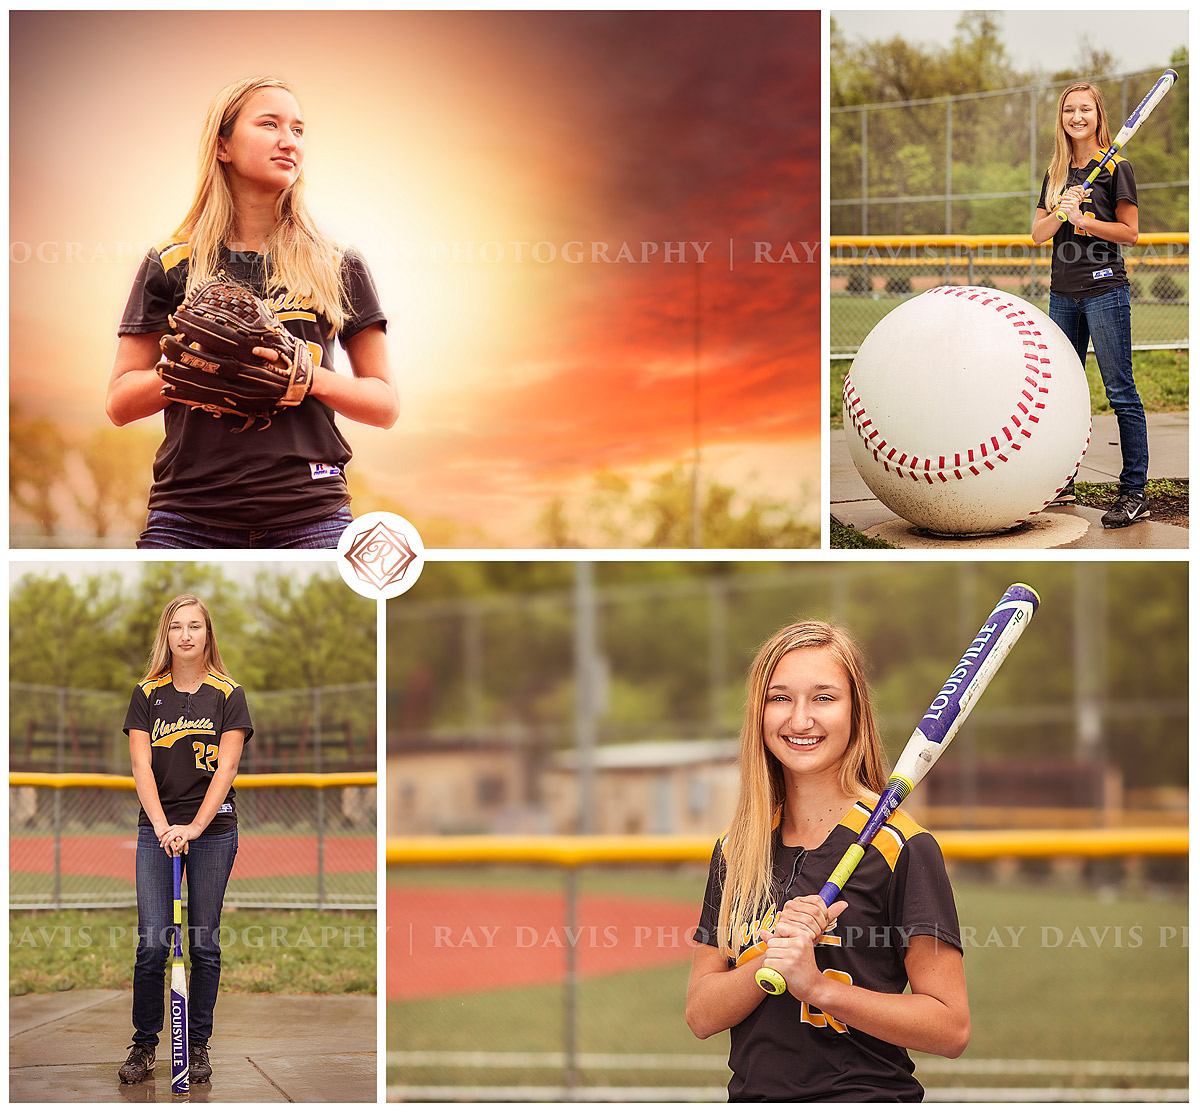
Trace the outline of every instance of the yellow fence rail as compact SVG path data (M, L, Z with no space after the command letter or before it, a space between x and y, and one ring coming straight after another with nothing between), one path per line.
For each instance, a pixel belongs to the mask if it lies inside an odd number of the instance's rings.
M902 301L936 285L986 285L1043 306L1048 299L1052 244L1035 245L1029 234L931 235L848 235L828 239L830 314L830 353L837 358L851 358L872 328ZM1189 347L1190 265L1190 238L1188 232L1142 233L1137 244L1123 250L1133 307L1133 343L1136 350Z
M374 909L378 901L378 851L377 772L243 774L236 778L239 851L226 896L229 903L257 907ZM43 909L122 907L136 902L133 852L140 808L133 776L93 773L11 772L9 776L9 907Z
M961 247L977 251L982 248L1024 246L1030 249L1038 248L1028 234L959 235L934 234L930 235L905 235L901 236L861 235L831 236L829 240L831 258L842 248L862 249L867 248L886 249L928 247ZM1138 239L1138 246L1162 246L1176 244L1187 246L1189 242L1189 232L1175 233L1142 233Z
M234 788L263 787L292 787L325 788L336 786L376 786L377 774L373 772L345 772L341 773L299 773L238 775L234 781ZM57 789L76 788L101 788L135 791L135 782L132 776L96 774L61 774L16 772L9 775L10 786L27 786Z
M712 855L716 836L461 836L396 838L386 842L387 865L467 863L540 863L571 869L600 864L640 862L704 862ZM1188 830L1182 827L1067 830L1032 830L948 831L936 835L947 860L984 860L1006 857L1049 859L1058 857L1115 858L1134 856L1175 857L1188 855Z

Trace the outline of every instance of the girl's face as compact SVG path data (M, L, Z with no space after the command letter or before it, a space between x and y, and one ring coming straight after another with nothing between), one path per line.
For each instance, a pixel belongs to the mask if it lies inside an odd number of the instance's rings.
M1085 90L1074 90L1068 93L1062 107L1062 125L1068 137L1073 142L1095 141L1098 128L1099 115L1094 95Z
M282 192L295 183L301 171L304 157L304 125L297 102L289 91L272 87L258 90L248 98L235 121L229 138L218 138L218 159L225 163L232 185Z
M763 738L767 748L781 763L786 773L809 776L839 769L850 742L852 703L850 682L846 670L829 647L793 649L781 658L770 680L763 717Z
M177 667L183 665L203 664L207 639L207 626L203 613L197 605L186 605L180 607L174 614L169 623L168 636L168 645L172 656L173 664Z

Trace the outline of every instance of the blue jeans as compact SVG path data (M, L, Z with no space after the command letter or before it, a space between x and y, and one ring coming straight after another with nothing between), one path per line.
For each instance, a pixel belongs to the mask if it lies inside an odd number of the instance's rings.
M290 527L259 528L213 527L195 522L173 512L152 509L148 514L147 524L136 544L137 549L171 549L184 548L207 549L335 549L343 531L353 520L350 510L347 506L332 515L312 523Z
M1081 359L1085 362L1090 337L1109 403L1117 421L1122 457L1122 469L1119 479L1120 492L1144 492L1149 460L1147 426L1142 403L1134 382L1131 345L1130 293L1127 285L1090 298L1072 298L1050 293L1049 316L1065 333Z
M209 1044L221 972L219 932L224 895L239 844L237 827L225 832L192 840L182 866L187 885L186 922L190 963L188 1033L189 1043ZM165 979L173 942L173 871L170 856L161 848L152 828L139 826L136 865L139 928L133 980L133 1042L156 1047L164 1021Z

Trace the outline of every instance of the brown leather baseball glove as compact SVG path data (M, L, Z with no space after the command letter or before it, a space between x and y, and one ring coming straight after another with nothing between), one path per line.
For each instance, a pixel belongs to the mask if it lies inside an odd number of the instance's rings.
M217 415L227 414L247 419L235 432L245 431L260 419L265 430L277 409L299 405L309 390L313 379L313 360L307 344L289 332L278 317L262 300L240 286L222 279L209 279L192 291L168 321L176 332L160 338L162 357L155 368L164 382L163 392L167 399ZM275 360L254 352L255 348L273 350Z

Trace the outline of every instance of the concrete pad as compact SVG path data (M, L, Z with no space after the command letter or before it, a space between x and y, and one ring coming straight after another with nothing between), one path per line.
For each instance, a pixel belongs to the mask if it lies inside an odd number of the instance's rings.
M1104 529L1101 523L1102 510L1078 506L1047 509L1013 532L995 536L954 539L939 538L919 531L878 501L859 475L850 458L843 430L830 430L830 513L837 522L905 549L942 550L1003 550L1007 549L1188 550L1189 530L1181 527L1144 521L1123 529ZM1189 478L1188 439L1188 413L1148 414L1151 478ZM1078 474L1079 480L1097 483L1114 483L1119 477L1121 462L1115 415L1093 416L1091 442ZM1065 517L1074 522L1062 523L1049 517Z
M67 1017L79 1011L87 1011L114 999L128 999L129 993L112 990L72 990L50 995L30 995L9 997L10 1037L15 1037L21 1033Z
M217 1001L215 1034L210 1053L214 1076L208 1084L193 1086L190 1101L259 1102L319 1101L375 1103L378 1094L377 997L353 995L287 995L222 993ZM10 999L10 1101L171 1102L169 1060L160 1059L147 1080L134 1086L121 1084L116 1075L130 1044L132 995L129 991L102 990L16 997ZM159 1052L168 1050L164 1036Z
M1000 534L984 536L952 537L934 535L901 519L893 519L861 532L869 537L879 539L899 548L929 550L989 550L1048 549L1067 545L1080 539L1088 530L1088 521L1082 517L1042 514L1013 529Z
M218 1067L218 1059L213 1059L214 1077L207 1085L193 1085L187 1097L175 1097L170 1090L170 1063L159 1060L148 1078L135 1085L122 1084L116 1076L123 1057L101 1064L80 1064L68 1067L34 1067L10 1070L9 1102L38 1101L93 1103L195 1103L211 1101L266 1102L286 1102L291 1099L242 1058L237 1068L230 1062Z
M299 1103L314 1102L337 1103L350 1100L375 1100L378 1060L374 1053L332 1055L322 1059L320 1073L311 1073L311 1057L253 1059L253 1066L270 1081L285 1083L280 1088L286 1088L288 1100Z
M1026 524L1000 535L954 538L932 535L895 516L877 500L871 505L863 501L848 514L844 506L833 515L837 522L902 549L968 551L1019 550L1030 549L1171 550L1188 551L1189 531L1185 528L1145 521L1120 529L1106 529L1101 525L1102 510L1082 507L1053 508L1032 517Z

